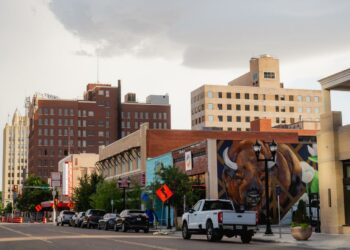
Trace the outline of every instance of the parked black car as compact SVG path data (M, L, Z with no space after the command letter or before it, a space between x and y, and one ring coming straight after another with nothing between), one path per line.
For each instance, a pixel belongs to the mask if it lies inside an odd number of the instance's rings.
M104 215L103 218L98 221L98 225L97 227L98 229L102 229L106 230L113 229L114 227L116 217L118 217L120 216L114 213L108 213Z
M100 220L105 215L105 211L103 210L94 209L90 209L88 210L87 210L84 217L83 216L83 221L81 225L82 228L86 227L87 228L93 228L97 227L99 219Z
M59 225L63 226L64 224L68 224L69 226L69 222L72 217L75 213L74 211L64 210L62 210L59 214L56 221L56 225L59 226Z
M114 230L117 231L121 228L121 231L125 232L131 229L135 230L135 232L139 232L139 230L143 230L146 233L150 232L149 231L149 222L148 217L145 213L145 211L139 210L124 210L120 213L120 217L117 217L115 220Z
M74 224L75 227L81 227L81 225L83 221L85 214L85 212L79 212L76 217Z
M75 226L75 223L78 213L75 213L71 218L69 221L69 226Z

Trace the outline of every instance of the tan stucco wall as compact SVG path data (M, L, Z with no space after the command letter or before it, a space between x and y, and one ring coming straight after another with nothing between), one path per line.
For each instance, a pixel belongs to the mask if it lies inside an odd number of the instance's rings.
M343 166L339 156L339 143L338 128L342 125L341 112L329 112L321 115L321 130L317 137L318 147L318 158L320 198L321 224L321 231L324 233L341 233L344 231L342 226L345 224L344 203L343 180ZM350 137L350 134L346 135Z

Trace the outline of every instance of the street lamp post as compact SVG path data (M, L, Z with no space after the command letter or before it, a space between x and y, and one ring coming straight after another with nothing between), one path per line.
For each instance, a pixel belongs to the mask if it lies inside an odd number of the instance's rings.
M55 189L52 190L53 202L53 220L52 218L53 224L55 224L56 220L56 211L55 198L57 193Z
M126 189L129 188L131 181L130 182L130 177L127 177L126 181L120 177L119 176L118 183L119 188L123 188L124 202L123 206L123 210L126 209Z
M273 233L271 229L270 215L269 186L269 181L268 162L271 161L275 161L275 158L277 150L277 145L273 140L271 144L269 144L269 148L271 152L271 157L267 158L265 154L263 159L260 159L261 148L261 144L256 141L257 142L253 145L253 149L256 155L257 161L263 161L265 164L265 189L266 209L266 228L265 235L272 235Z

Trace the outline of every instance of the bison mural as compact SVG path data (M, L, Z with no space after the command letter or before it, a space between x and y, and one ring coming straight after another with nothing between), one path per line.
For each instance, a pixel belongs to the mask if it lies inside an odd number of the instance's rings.
M236 208L243 208L251 210L264 211L265 201L265 187L264 183L265 177L265 170L264 162L258 162L253 147L254 141L245 140L241 141L218 141L218 158L219 198L227 198L232 200ZM280 200L282 208L282 216L286 213L291 206L305 193L305 184L310 183L315 175L316 163L312 163L308 158L308 145L299 145L278 144L276 156L274 162L268 161L270 194L268 194L272 203L272 211L274 208L274 191L276 185L280 186L283 192L281 193ZM260 141L262 147L260 157L271 158L271 153L269 149L268 143Z

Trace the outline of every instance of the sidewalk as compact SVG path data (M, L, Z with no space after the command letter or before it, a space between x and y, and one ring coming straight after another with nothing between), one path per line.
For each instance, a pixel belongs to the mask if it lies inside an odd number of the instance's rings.
M268 242L272 242L288 244L313 248L318 249L337 249L341 248L346 249L350 249L350 235L336 234L329 234L317 233L313 232L312 236L306 241L298 241L293 238L290 232L290 228L285 226L281 227L281 239L279 233L279 228L275 226L272 227L273 235L269 236L264 235L265 230L265 226L259 226L259 231L254 235L253 240L254 241Z

